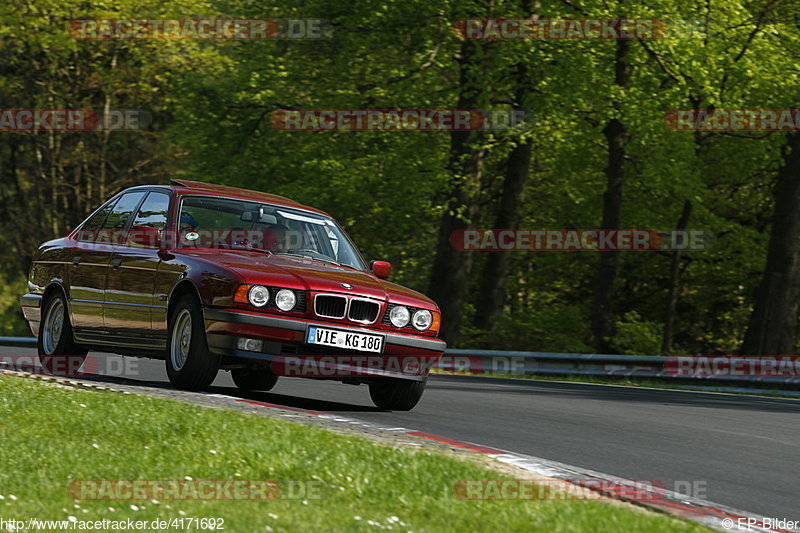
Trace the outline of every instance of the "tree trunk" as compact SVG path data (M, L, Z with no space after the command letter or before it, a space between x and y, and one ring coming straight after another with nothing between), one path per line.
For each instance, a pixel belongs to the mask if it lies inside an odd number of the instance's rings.
M501 229L515 229L519 222L519 210L529 173L533 142L531 138L520 140L507 157L502 196L498 205L494 228ZM490 253L486 260L482 275L474 320L474 326L487 331L493 329L496 319L502 311L505 301L505 283L512 257L513 251L499 251Z
M672 254L667 308L663 330L661 351L663 355L668 355L671 351L674 332L674 324L679 288L679 284L680 262L682 253L682 249L675 249ZM676 231L681 232L686 230L692 209L692 203L687 199L684 203L683 210L676 226Z
M442 312L441 337L451 344L455 343L460 327L466 302L472 257L470 252L457 251L450 243L450 236L454 231L466 229L477 213L479 193L483 170L485 151L482 145L483 135L480 131L452 131L448 172L450 177L449 190L450 196L446 202L438 233L436 254L431 272L429 295L439 306ZM475 57L481 44L469 40L462 43L458 60L460 75L460 90L457 109L476 109L485 83L476 71Z
M782 166L778 172L774 193L775 203L766 264L746 333L741 351L744 355L776 355L793 354L795 350L795 337L800 289L800 135L794 132L787 134L788 143Z
M505 164L505 173L500 201L498 202L493 227L497 229L514 229L518 227L524 190L529 176L533 145L533 138L529 135L524 135L514 139L516 143L507 157ZM483 268L476 301L476 311L473 321L474 327L486 331L493 331L498 316L502 313L505 303L505 284L512 260L512 251L498 251L489 254ZM528 62L519 62L515 68L515 85L513 106L515 111L526 110L525 101L531 90ZM534 1L522 0L520 4L524 16L537 20L538 16L533 14Z
M607 141L608 153L606 172L607 186L603 199L603 211L601 228L605 230L619 229L625 168L626 128L619 118L615 117L608 121L603 131ZM614 334L613 297L613 289L618 267L618 251L600 251L599 264L596 277L592 313L592 329L596 350L600 353L607 353L610 349L610 341ZM629 41L619 39L616 43L615 66L615 84L624 89L628 88L631 76L631 67L627 60L630 47ZM621 105L615 101L614 106L619 114Z

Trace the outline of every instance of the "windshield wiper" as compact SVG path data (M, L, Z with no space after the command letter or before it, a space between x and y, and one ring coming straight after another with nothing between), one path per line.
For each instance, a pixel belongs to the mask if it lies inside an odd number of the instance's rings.
M241 248L240 249L251 251L259 252L269 254L267 255L271 255L275 254L271 250L259 248L248 244Z
M328 259L324 259L316 257L306 254L294 252L279 252L279 255L286 255L296 257L306 258L308 259L335 263L335 261Z
M360 272L365 272L359 268L353 266L346 263L341 263L332 259L322 259L318 257L311 257L310 255L290 253L291 252L277 252L281 255L290 255L294 257L301 257L315 261L320 261L324 263L329 263L336 266L344 268L348 268L355 271Z
M322 262L333 264L339 266L348 266L331 259L327 258L323 258L315 257L305 254L288 252L279 252L280 255L287 255L297 257L305 258Z

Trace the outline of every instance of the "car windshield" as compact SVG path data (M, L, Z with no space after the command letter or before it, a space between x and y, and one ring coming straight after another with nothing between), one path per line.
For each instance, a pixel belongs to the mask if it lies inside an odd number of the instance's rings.
M318 214L286 207L235 199L212 197L187 196L182 199L179 221L179 239L182 247L215 247L263 250L279 255L294 255L332 263L366 271L366 266L358 251L343 231L333 219Z

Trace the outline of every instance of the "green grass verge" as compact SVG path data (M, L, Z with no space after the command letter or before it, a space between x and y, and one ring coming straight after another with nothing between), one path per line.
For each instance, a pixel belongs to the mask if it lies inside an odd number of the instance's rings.
M551 531L709 531L700 526L655 513L646 513L621 505L587 501L461 501L453 495L454 482L463 479L493 479L506 477L469 460L428 449L411 449L380 445L360 437L342 435L319 428L235 411L207 409L189 404L145 396L68 388L24 378L0 376L0 518L62 520L72 515L79 520L146 520L188 517L222 517L227 532L288 531ZM73 501L66 488L75 479L185 479L270 479L285 487L289 481L316 482L320 497L261 501L163 501L159 502L103 501Z

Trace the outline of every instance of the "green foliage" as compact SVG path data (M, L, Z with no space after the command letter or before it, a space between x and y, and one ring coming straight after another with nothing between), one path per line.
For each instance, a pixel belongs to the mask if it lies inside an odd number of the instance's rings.
M448 200L450 135L436 132L286 132L273 127L270 114L279 109L450 109L458 105L461 45L451 26L461 17L528 17L524 3L503 0L488 7L476 1L387 0L378 2L207 0L84 3L77 0L9 1L0 10L0 97L7 107L142 108L153 112L153 125L146 131L57 135L0 135L0 263L12 279L23 275L38 242L63 234L106 196L127 185L165 181L173 175L275 192L326 210L339 219L368 258L392 261L395 281L423 291L427 288L441 215ZM710 21L701 36L630 42L631 87L624 91L613 83L615 41L497 41L476 45L474 70L488 108L507 108L518 93L535 117L534 127L522 132L490 131L482 141L486 152L478 212L470 225L490 228L495 218L507 153L523 137L533 138L534 152L519 227L533 229L594 228L600 225L607 159L603 124L618 115L629 132L621 226L669 231L675 226L685 199L694 205L689 227L717 235L712 248L683 254L674 345L676 353L732 353L741 342L764 261L772 204L770 194L784 141L783 135L757 132L731 134L672 131L663 121L667 110L713 107L739 109L797 108L800 40L795 25L796 5L746 0L697 4L665 0L613 3L590 0L581 3L549 2L531 8L547 18L620 17ZM495 332L465 329L463 344L554 351L589 351L589 306L598 258L595 253L515 252L505 288L506 303ZM300 41L76 41L66 34L67 19L124 16L278 18L315 18L329 21L333 31L327 39ZM614 309L620 328L615 344L625 351L658 352L656 326L665 320L671 256L663 252L622 253ZM469 285L474 295L485 258L477 253ZM518 79L518 65L526 65L525 79Z
M22 315L19 304L20 296L26 292L27 286L25 278L21 276L11 280L8 280L0 273L0 336L30 336L30 331L29 326Z
M623 319L616 322L616 334L613 340L614 353L624 354L659 355L661 350L661 336L663 324L646 321L634 310L624 314Z
M582 353L592 350L585 342L589 335L586 310L580 306L562 304L556 301L549 303L543 301L535 303L528 312L504 315L497 327L497 333L490 336L487 342L499 347L495 349L523 349L527 351L540 351L566 353Z

